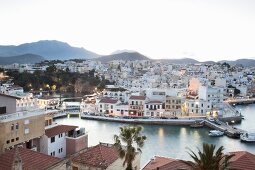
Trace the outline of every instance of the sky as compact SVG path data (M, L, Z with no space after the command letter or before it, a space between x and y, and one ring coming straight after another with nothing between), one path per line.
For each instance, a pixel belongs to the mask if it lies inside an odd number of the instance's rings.
M41 40L57 40L66 42L73 46L81 47L99 54L106 55L118 50L126 49L137 51L151 58L182 58L187 57L196 59L200 61L205 61L234 60L240 58L255 58L255 0L0 0L0 45L17 45L29 42L35 42Z

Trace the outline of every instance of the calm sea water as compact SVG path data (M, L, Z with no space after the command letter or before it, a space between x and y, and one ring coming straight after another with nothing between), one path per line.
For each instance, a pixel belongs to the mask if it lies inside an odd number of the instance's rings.
M142 125L144 129L143 133L147 136L147 140L142 150L141 165L145 165L153 156L157 155L174 158L190 160L190 158L187 152L187 147L193 149L191 150L196 150L197 147L201 148L201 147L204 142L217 145L217 147L224 146L226 152L233 151L238 151L243 150L248 151L255 154L255 143L241 143L239 139L232 139L225 136L221 137L212 137L208 136L209 129L205 128L197 129L193 129L189 127L171 126ZM113 143L113 135L119 133L119 127L123 126L128 124L126 124L89 120L84 120L77 118L62 118L55 121L59 123L71 125L76 125L80 127L84 127L89 134L89 146L97 145L100 141L101 142ZM241 111L245 118L241 124L235 126L243 129L249 131L255 131L255 105L247 105L245 106L237 106L236 108Z

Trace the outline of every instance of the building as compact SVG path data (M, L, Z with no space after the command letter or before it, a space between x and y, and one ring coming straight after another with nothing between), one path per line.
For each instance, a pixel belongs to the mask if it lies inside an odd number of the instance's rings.
M26 148L37 150L39 145L39 138L44 134L45 122L44 115L44 111L40 110L35 111L31 112L27 111L20 112L16 112L16 97L0 94L0 98L1 102L0 101L2 115L1 113L0 118L0 129L6 133L0 133L0 153L6 151L4 150L13 148L18 145L21 145Z
M113 148L111 144L105 144L101 143L97 145L89 148L88 149L81 152L75 156L74 157L71 162L72 170L94 169L102 170L104 169L109 170L125 170L126 166L123 166L123 163L124 159L121 159L118 154L116 150ZM134 170L139 170L140 168L140 155L138 152L137 155L134 160L133 163Z
M115 108L118 103L118 99L107 98L103 98L98 102L97 107L97 113L99 114L114 115L114 112Z
M149 101L145 103L144 111L145 115L143 116L154 117L160 117L162 116L164 111L163 107L163 103L160 101Z
M165 115L170 116L178 116L182 115L182 109L184 101L182 97L174 96L166 96L165 109Z
M78 131L74 130L79 127L75 126L63 125L58 125L54 124L56 125L50 125L46 127L45 131L45 135L43 135L40 139L40 152L45 154L48 155L57 157L62 158L66 157L66 156L77 152L85 148L87 148L88 144L88 136L85 132L85 129L79 129Z
M41 97L37 99L37 103L38 107L42 109L46 109L48 108L52 109L56 108L59 104L59 98L55 98L48 96L43 96L45 97Z
M136 96L132 95L131 97L130 95L129 102L129 116L135 117L138 116L144 116L144 110L145 98L147 97L143 96Z

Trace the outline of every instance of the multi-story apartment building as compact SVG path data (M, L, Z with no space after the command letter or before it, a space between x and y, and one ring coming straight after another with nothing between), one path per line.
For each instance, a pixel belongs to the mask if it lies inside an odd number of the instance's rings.
M143 116L154 117L160 117L162 116L164 111L163 106L163 102L159 101L148 101L150 102L146 102L144 107L144 111L145 115Z
M20 112L16 112L16 100L13 96L9 96L1 94L0 95L0 99L1 103L0 106L2 114L0 116L0 130L6 133L0 133L0 152L3 152L4 150L12 148L17 145L21 145L24 147L31 149L37 150L38 148L38 138L44 134L45 121L44 116L44 111L36 111L30 112L26 111Z
M185 100L181 97L175 96L166 96L165 107L165 115L168 116L178 116L182 114L182 108L184 101Z
M144 106L146 97L144 96L136 96L132 95L131 97L130 95L129 102L129 116L144 116Z
M97 104L97 106L96 110L98 114L107 114L114 115L114 112L116 104L118 104L118 100L116 99L107 98L102 98Z

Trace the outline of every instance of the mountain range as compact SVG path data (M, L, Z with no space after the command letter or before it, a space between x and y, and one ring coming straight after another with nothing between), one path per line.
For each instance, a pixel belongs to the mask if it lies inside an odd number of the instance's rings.
M58 60L81 59L90 59L97 60L103 62L107 62L115 60L132 60L130 61L139 60L149 60L165 62L175 64L187 64L204 63L211 64L217 62L212 61L200 62L194 59L189 58L177 59L151 59L146 56L139 53L135 51L129 50L118 50L109 55L100 55L90 51L83 48L74 47L64 42L53 40L42 40L37 42L27 43L15 46L16 45L0 45L0 65L16 63L34 63L39 62L43 60ZM237 64L245 66L255 66L255 60L251 59L239 59L234 61L223 60L218 62L221 63L226 62L233 65Z
M92 58L99 57L99 55L83 48L73 47L66 43L54 40L42 40L40 41L31 43L27 43L16 46L12 45L6 46L0 46L0 56L4 56L5 57L21 55L26 54L32 54L39 55L43 57L48 60L58 59L61 60L66 60L76 58L85 58L87 59Z

